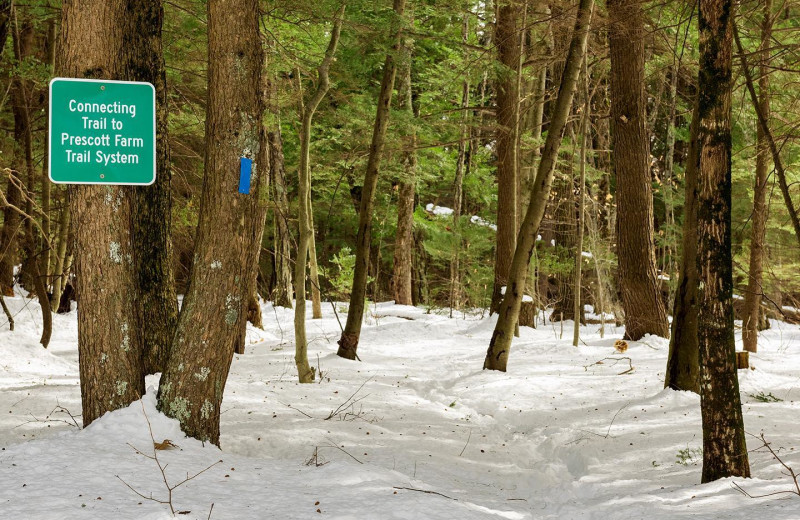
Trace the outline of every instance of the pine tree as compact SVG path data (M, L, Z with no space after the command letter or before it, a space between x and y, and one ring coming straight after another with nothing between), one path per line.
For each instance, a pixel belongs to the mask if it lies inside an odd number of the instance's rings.
M189 286L184 299L170 356L159 385L158 406L163 413L178 420L187 435L219 445L221 403L239 329L250 293L247 277L252 273L254 258L252 250L268 189L269 152L263 127L264 101L262 80L263 52L259 29L260 17L257 0L211 0L207 3L208 35L208 96L206 126L206 163L194 258ZM253 159L250 193L238 193L241 164L248 159Z
M610 21L609 42L611 61L611 128L616 178L618 212L617 227L617 250L619 269L619 284L625 316L625 339L638 340L646 334L668 337L668 322L665 307L661 298L656 266L653 215L653 197L651 188L649 138L647 128L644 63L644 16L640 0L609 0L608 5Z
M133 216L133 202L130 189L122 186L75 185L70 187L70 210L72 214L76 254L75 266L77 299L81 310L78 314L78 341L83 423L85 427L108 411L126 406L144 394L143 348L136 307L137 279L134 260L136 253L130 223ZM135 0L65 0L63 4L59 58L56 64L57 76L100 79L136 79L138 71L139 40L141 5Z

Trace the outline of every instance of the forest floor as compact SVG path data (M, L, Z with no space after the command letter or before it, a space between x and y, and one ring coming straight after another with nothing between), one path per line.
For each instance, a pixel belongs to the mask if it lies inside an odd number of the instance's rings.
M221 449L184 437L176 423L154 410L156 376L148 377L149 392L142 401L107 415L80 431L69 414L80 414L76 313L55 316L53 341L46 351L37 342L41 327L38 304L18 296L6 299L18 323L14 333L0 320L0 517L11 519L170 519L169 506L136 495L164 500L168 492L156 462L136 452L153 455L148 419L157 443L169 438L178 448L158 452L170 486L210 466L208 470L173 490L173 503L179 518L248 519L605 519L727 518L800 519L800 496L787 493L750 499L735 489L736 483L753 496L795 490L795 485L758 437L762 433L786 464L800 470L800 327L777 322L760 336L759 353L750 357L753 370L739 371L753 479L732 478L700 485L702 441L698 395L662 389L668 341L648 336L619 355L612 346L624 330L609 325L603 339L596 325L583 326L581 346L571 346L572 326L547 323L536 330L524 327L511 352L508 374L480 370L495 319L480 315L449 318L447 312L382 303L369 307L359 349L360 363L336 357L339 324L329 304L322 320L308 320L311 360L324 376L316 384L300 385L295 380L292 310L263 306L265 330L248 329L246 354L235 356L223 401Z

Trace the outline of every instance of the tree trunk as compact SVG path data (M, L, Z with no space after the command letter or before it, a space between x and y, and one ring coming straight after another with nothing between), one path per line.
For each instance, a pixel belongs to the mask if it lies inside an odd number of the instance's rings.
M0 231L0 291L7 296L13 296L14 277L13 272L14 267L18 262L17 237L19 233L21 225L21 217L17 212L9 207L3 209L4 214L2 231ZM19 207L22 200L22 195L20 190L16 184L9 178L5 195L4 196L8 205Z
M484 369L505 371L514 331L518 318L528 269L540 223L544 214L551 188L558 153L580 73L581 65L586 49L588 31L594 8L594 0L580 0L569 50L541 159L538 166L535 181L532 187L531 198L518 236L517 245L512 263L509 285L500 307L498 320L493 333L484 363Z
M396 304L407 305L412 305L412 270L413 224L417 158L415 149L416 143L416 132L412 129L408 135L404 135L404 144L409 149L402 152L401 161L405 175L399 184L397 208L397 223L393 263L393 296ZM404 48L403 60L400 85L397 92L400 97L399 109L407 112L410 121L414 116L411 82L412 54L412 48Z
M1 55L6 43L11 23L11 14L13 7L13 0L0 0L0 57Z
M65 263L67 250L70 234L69 230L70 226L70 214L66 191L64 191L63 201L59 218L58 231L56 244L55 265L53 271L52 288L51 307L58 307L67 275L65 271Z
M800 246L800 218L792 200L784 166L780 156L780 151L770 130L766 115L761 112L757 94L756 93L752 76L748 67L746 55L744 53L735 24L733 29L743 73L744 73L746 86L750 96L751 101L757 116L759 126L763 132L770 150L778 179L778 183L788 212L791 220L796 239Z
M285 176L284 160L280 124L276 124L276 129L268 134L270 153L270 165L272 192L274 202L275 238L274 248L276 281L272 299L274 305L292 309L292 294L293 296L291 269L291 236L289 230L289 208Z
M756 172L754 186L751 241L748 283L744 301L742 335L744 351L757 352L757 346L761 301L763 292L762 283L763 261L768 209L766 202L769 156L769 148L764 130L760 124L757 128L756 149ZM761 32L761 42L759 70L759 103L761 113L768 126L770 117L769 71L770 61L771 20L772 0L765 0L763 7L763 18Z
M513 256L516 245L517 225L518 164L517 129L519 101L517 70L520 65L520 48L517 21L521 13L520 8L514 0L504 0L499 7L494 38L497 45L498 59L501 69L495 83L496 95L496 116L497 194L497 226L494 271L494 281L490 313L496 312L502 299L502 288L507 285Z
M75 244L76 293L80 309L78 316L78 343L83 425L87 426L106 412L126 406L144 394L143 350L136 306L137 280L134 265L135 251L130 223L133 215L133 205L130 188L119 186L74 185L70 187L70 207ZM141 26L138 17L132 15L140 7L132 0L65 0L62 9L61 33L57 67L58 75L65 77L105 79L135 79L140 72L134 59L138 52L133 42L140 43Z
M34 292L40 304L43 328L40 342L45 349L49 344L52 328L52 317L49 299L40 268L42 263L39 257L41 250L34 228L34 190L36 183L36 174L33 162L33 139L31 117L33 87L30 81L17 78L13 80L11 96L13 103L12 110L14 118L14 135L16 143L14 158L18 171L26 171L27 183L25 197L25 232L24 246L26 258L23 265ZM33 53L34 30L32 22L25 21L21 30L16 20L16 12L11 12L14 19L13 42L15 59L18 65ZM48 219L45 213L43 220Z
M682 235L682 256L679 271L679 279L673 306L673 317L668 358L665 379L665 388L688 391L699 393L699 356L697 311L697 297L699 282L697 267L697 179L700 157L700 148L698 144L699 128L699 106L696 98L691 121L685 176L685 190Z
M346 325L339 341L338 356L351 360L356 359L365 303L367 279L369 266L372 220L374 203L374 198L390 112L396 69L395 56L402 44L403 15L405 8L405 0L394 0L393 5L397 26L393 27L394 39L393 49L385 58L380 93L378 99L376 116L360 202L358 231L356 242L356 256L351 294Z
M308 208L309 228L311 231L309 238L308 258L312 308L312 319L322 319L321 302L321 293L319 281L319 276L316 245L316 238L314 232L315 229L313 211L313 206L311 200L311 193L309 185L308 195ZM310 185L310 172L309 174L309 183Z
M698 81L700 126L699 133L700 159L698 175L698 249L697 262L701 289L698 301L698 337L700 353L701 409L703 428L703 483L731 476L750 477L735 357L731 234L731 90L732 33L734 9L732 0L702 0L699 5L700 72Z
M344 13L345 5L342 5L336 16L328 47L318 70L317 88L303 108L300 137L299 189L298 193L299 205L298 220L299 232L297 256L295 267L295 287L296 303L294 319L295 337L295 360L300 383L312 383L315 378L315 370L309 365L307 353L307 344L305 323L306 305L306 257L313 246L313 221L311 215L310 145L313 116L317 108L329 89L329 69L334 57L340 34Z
M260 13L257 0L210 0L207 4L208 36L208 95L206 125L206 155L204 180L194 257L189 284L178 321L176 335L159 388L158 409L167 415L179 420L182 430L190 436L219 445L221 402L234 351L234 344L250 293L249 279L256 257L251 251L260 245L257 221L262 217L268 189L269 157L262 122L264 103L262 79L263 56L259 28ZM237 189L243 159L253 157L250 193L239 193Z
M13 271L19 260L17 238L20 234L22 223L21 215L9 206L3 209L3 227L0 233L0 292L8 296L13 296L14 275ZM20 108L19 103L21 82L12 78L10 91L12 103L12 112L14 116L14 137L15 143L22 143L24 139L23 116L19 112ZM13 2L7 0L0 3L0 42L4 46L13 24ZM22 193L17 184L9 177L5 197L7 204L21 209ZM22 30L25 34L26 47L30 46L33 33L32 28ZM17 45L12 37L15 56L18 52ZM20 151L16 148L14 156L18 156ZM18 167L19 172L24 170Z
M460 258L462 243L461 228L460 224L463 201L463 182L469 136L469 131L467 127L467 114L466 109L469 105L470 85L468 80L464 80L462 87L462 93L461 106L462 110L459 140L458 156L454 181L453 212L453 230L454 238L453 251L450 266L450 293L449 297L450 311L450 317L453 317L453 309L457 309L460 305ZM468 20L465 17L462 41L467 42Z
M575 297L573 314L574 318L573 346L578 346L580 335L580 325L583 320L583 310L581 298L582 267L583 259L583 242L585 221L584 217L585 211L586 162L587 144L587 137L590 105L590 98L587 63L584 55L583 65L584 95L584 103L581 120L581 137L578 187L575 191L577 199L577 227L575 257L574 288L573 292Z
M139 29L126 40L130 49L126 64L132 71L130 80L151 82L156 88L156 180L151 186L140 186L132 189L132 236L134 251L134 268L138 278L137 310L144 349L144 365L146 373L150 374L162 371L168 357L170 345L174 337L178 311L172 260L171 219L171 158L168 137L168 98L161 32L163 21L163 8L161 0L128 0L132 7L130 15Z
M44 245L39 264L39 270L43 277L43 282L46 286L50 284L52 279L51 274L52 238L51 227L51 190L52 184L49 180L48 172L49 156L49 149L45 145L43 153L41 175L41 206L44 217L41 224ZM44 43L45 59L48 73L53 74L55 65L55 56L56 30L55 15L50 15L46 23L46 35ZM44 101L46 113L49 115L49 101ZM51 2L48 0L47 7L51 8Z
M667 316L660 290L655 255L653 213L653 200L649 162L649 138L647 130L644 67L644 15L639 0L610 0L608 4L610 21L609 30L609 44L611 60L611 121L618 206L617 233L617 248L619 267L619 282L625 316L625 339L638 340L648 333L667 338L669 331Z

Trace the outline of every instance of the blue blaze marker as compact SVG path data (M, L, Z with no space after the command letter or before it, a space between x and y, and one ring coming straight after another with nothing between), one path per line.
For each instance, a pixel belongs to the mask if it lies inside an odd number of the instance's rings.
M249 194L250 192L251 179L252 165L252 160L243 156L240 160L240 176L238 192L244 194Z

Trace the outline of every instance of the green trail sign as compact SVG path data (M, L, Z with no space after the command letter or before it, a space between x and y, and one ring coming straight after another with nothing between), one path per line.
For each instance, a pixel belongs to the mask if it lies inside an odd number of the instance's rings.
M49 177L55 183L78 184L150 185L155 181L156 165L155 89L151 83L59 78L50 81L49 114Z

